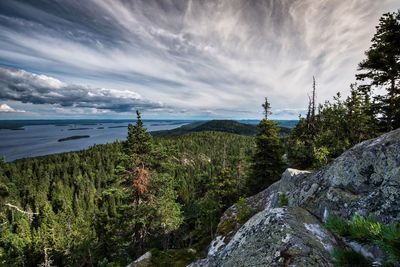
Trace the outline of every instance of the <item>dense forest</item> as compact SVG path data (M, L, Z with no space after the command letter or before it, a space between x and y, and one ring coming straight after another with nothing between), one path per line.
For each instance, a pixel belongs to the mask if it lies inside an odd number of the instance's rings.
M75 266L99 264L123 265L128 263L148 248L185 248L200 243L198 249L200 254L214 234L221 212L230 205L246 194L245 186L248 178L249 162L254 146L254 138L226 133L210 132L201 132L182 136L154 139L143 132L149 139L152 155L148 155L146 160L151 168L152 185L147 188L151 197L146 205L141 201L142 210L130 215L134 205L126 194L130 187L126 174L129 167L129 157L125 151L126 143L118 143L94 146L88 150L21 160L1 166L1 181L2 225L0 255L2 264L11 266L35 266L47 260L58 266ZM130 224L139 224L134 221L139 221L146 229L139 243L133 240L132 235L134 230ZM197 254L188 254L189 259Z
M191 133L208 131L223 132L233 133L235 134L253 136L257 135L259 132L259 127L256 126L258 125L241 123L233 120L213 120L209 121L203 121L191 123L180 127L175 129L169 130L155 131L151 132L151 135L157 137L173 136L177 136L186 134ZM281 136L288 136L291 132L291 128L283 126L279 126L279 132Z
M360 84L351 84L350 93L344 100L339 93L333 100L320 105L316 103L317 86L314 78L307 115L301 118L290 136L281 136L279 126L270 119L271 105L266 97L263 104L264 114L255 136L251 136L203 130L181 135L153 137L144 128L139 111L135 125L129 125L126 141L92 147L84 151L20 160L9 163L0 162L0 265L8 266L124 266L151 248L155 266L184 266L196 258L203 256L210 240L214 237L220 216L225 209L236 202L241 203L242 198L260 191L278 179L286 166L311 169L323 166L355 144L396 128L400 127L400 45L400 11L383 15L365 59L359 65L359 72L356 77Z

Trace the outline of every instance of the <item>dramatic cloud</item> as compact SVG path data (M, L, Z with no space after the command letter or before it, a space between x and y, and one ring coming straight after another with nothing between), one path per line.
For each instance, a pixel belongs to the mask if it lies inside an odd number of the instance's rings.
M162 103L155 103L144 100L137 94L131 91L119 91L102 88L94 88L78 85L64 83L57 79L44 75L39 75L20 70L0 67L0 99L4 100L19 101L23 103L40 104L47 104L56 105L62 107L85 108L92 108L102 110L108 110L118 112L126 112L138 109L143 110L154 109L163 107ZM3 104L1 110L4 112L11 112L15 111L5 104Z
M22 113L26 112L22 110L16 110L8 105L6 104L0 104L0 113Z
M188 116L252 118L261 116L260 104L267 95L277 116L296 118L295 112L303 110L307 105L307 94L310 90L313 75L317 77L319 102L328 99L338 91L346 92L350 83L354 81L354 75L358 62L363 59L363 52L368 48L379 18L383 12L394 11L398 6L398 0L254 0L171 0L104 1L94 0L82 1L78 0L60 1L41 0L31 1L9 1L0 1L0 64L45 74L71 84L89 84L89 87L72 86L74 93L80 96L86 92L96 94L100 101L99 108L124 110L125 100L120 108L116 102L104 100L113 92L103 93L101 87L129 90L155 102L163 102L180 116ZM66 98L52 98L48 96L41 97L42 89L34 97L36 102L54 103L46 98L73 104ZM94 98L86 97L84 101L75 104L97 107ZM162 117L164 110L151 109ZM152 105L143 105L150 111Z

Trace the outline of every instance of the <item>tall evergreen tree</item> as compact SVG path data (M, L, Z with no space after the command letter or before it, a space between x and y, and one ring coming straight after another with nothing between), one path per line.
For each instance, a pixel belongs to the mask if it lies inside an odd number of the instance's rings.
M260 191L279 179L284 169L283 154L283 150L279 134L279 128L276 123L268 119L269 115L272 114L270 110L270 104L266 97L262 107L263 107L265 116L258 125L259 129L259 133L256 139L256 150L253 159L252 172L252 176L249 181L248 184L251 194Z
M129 124L128 127L128 135L125 148L126 152L133 160L135 165L144 164L148 159L152 151L152 136L148 133L146 128L144 127L140 112L138 110L136 111L137 119L135 125Z
M145 244L151 233L158 235L167 234L173 230L177 229L182 222L182 216L180 206L176 201L177 197L174 181L170 175L159 173L163 171L158 164L152 164L156 161L162 158L165 160L166 156L160 155L163 151L156 148L152 136L148 133L144 127L140 112L136 110L137 118L136 125L128 125L128 136L125 149L129 160L125 173L128 207L125 215L127 226L132 228L132 234L131 247L135 256L137 256L143 252Z
M388 131L400 127L400 65L400 9L397 12L387 13L382 16L376 32L372 40L372 45L365 53L367 58L359 64L359 71L363 71L355 76L359 80L368 80L369 83L359 88L366 93L374 88L382 87L386 89L387 95L379 95L376 97L379 103L377 113L379 114L383 130Z

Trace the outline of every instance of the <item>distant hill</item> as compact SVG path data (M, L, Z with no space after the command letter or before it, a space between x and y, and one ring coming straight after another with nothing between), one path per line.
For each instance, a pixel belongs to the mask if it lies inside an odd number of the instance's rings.
M191 123L180 127L175 129L169 130L156 131L150 132L154 137L177 136L195 132L210 131L225 132L237 134L242 135L253 136L258 133L258 129L257 125L253 124L247 124L232 120L213 120L209 121L204 121ZM290 134L291 129L286 127L280 127L280 135L286 135Z
M274 120L276 119L272 120L279 124L279 126L289 128L293 128L298 124L299 120ZM259 124L260 120L237 120L241 123L248 124Z

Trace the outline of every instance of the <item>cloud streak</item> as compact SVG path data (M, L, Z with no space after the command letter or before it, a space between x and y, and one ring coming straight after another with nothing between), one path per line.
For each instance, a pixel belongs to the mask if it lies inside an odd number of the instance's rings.
M70 84L88 84L90 88L75 89L78 95L90 90L94 95L99 89L100 107L107 107L100 88L106 87L121 90L129 90L157 103L161 101L179 113L183 110L198 111L198 115L239 117L235 110L245 110L244 117L261 117L260 104L265 96L269 97L273 107L281 117L296 117L294 111L301 110L306 106L307 94L311 86L312 76L316 75L318 83L318 98L322 102L339 91L346 91L350 82L354 82L354 75L357 64L363 57L363 51L367 49L380 15L395 8L397 0L354 0L350 1L334 0L267 0L247 1L243 0L167 1L148 0L138 1L85 1L71 0L62 2L39 0L33 1L0 1L0 64L16 67L47 75ZM123 106L114 108L123 111ZM68 103L67 99L57 99Z

